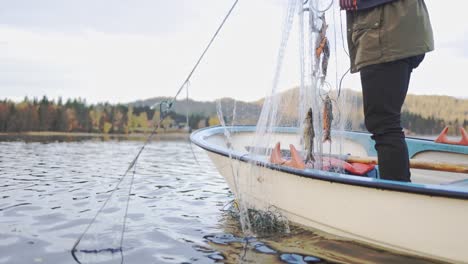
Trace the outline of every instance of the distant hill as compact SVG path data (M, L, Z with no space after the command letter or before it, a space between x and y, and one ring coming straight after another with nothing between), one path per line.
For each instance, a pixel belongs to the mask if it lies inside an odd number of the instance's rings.
M123 134L144 132L152 129L156 124L160 125L158 129L167 132L179 132L220 124L219 115L223 114L223 119L227 125L256 125L265 99L252 102L237 101L231 98L225 98L214 101L201 102L193 100L177 100L162 121L159 107L150 108L164 101L168 102L173 98L159 97L138 101L128 104L120 104L112 105L107 103L91 105L80 99L68 100L64 102L60 99L56 102L44 96L41 100L36 99L30 100L26 98L21 102L14 102L10 100L0 100L0 133L5 132L52 131L59 132L118 133ZM408 133L420 135L431 135L438 134L446 126L450 126L449 134L458 135L458 127L462 126L468 130L468 99L464 99L445 96L434 96L408 95L402 114L402 125ZM361 93L350 90L343 90L339 99L334 93L329 94L334 102L333 111L334 121L331 126L348 130L365 131ZM297 112L298 108L299 88L294 88L279 94L278 117L278 126L294 126L298 124Z
M436 118L440 118L445 120L455 122L457 119L459 123L465 121L463 120L468 120L468 99L456 98L448 96L422 95L411 95L410 93L407 97L403 110L409 112L418 114L426 118L432 117Z
M403 107L402 120L404 128L419 134L437 134L445 125L456 126L462 126L468 129L468 99L457 98L448 96L426 95L415 95L409 94ZM222 112L228 125L232 121L234 104L236 107L235 124L255 124L260 114L264 99L252 102L237 101L231 98L220 99L223 108ZM360 92L349 90L343 90L342 93L345 98L345 103L340 107L334 106L335 111L335 115L347 115L348 121L346 127L352 130L365 130L363 122L362 97ZM172 109L177 113L186 115L187 111L192 114L198 114L204 116L217 116L216 101L195 101L190 99L188 100L177 100ZM281 102L279 108L283 115L289 118L295 118L295 114L298 103L297 98L300 89L296 87L281 93ZM135 102L130 104L136 106L151 106L164 100L169 100L172 98L160 97L157 97ZM331 96L336 99L336 94Z
M235 116L236 124L249 124L253 125L257 122L262 106L261 104L252 103L240 101L237 101L231 98L225 98L221 99L220 98L222 109L221 109L226 121L229 122L233 120L233 115L234 105L236 109ZM188 100L177 100L171 109L178 114L185 115L187 112L193 115L208 116L217 116L217 101L197 101L190 99ZM163 101L169 101L173 98L163 97L157 97L138 101L131 103L129 104L136 107L147 106L153 106Z

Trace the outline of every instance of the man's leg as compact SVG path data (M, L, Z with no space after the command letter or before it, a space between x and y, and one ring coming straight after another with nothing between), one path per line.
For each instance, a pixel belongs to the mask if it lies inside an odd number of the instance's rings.
M404 134L401 125L401 109L407 93L410 77L413 68L417 67L424 57L423 55L396 61L368 66L361 69L361 81L362 85L365 122L366 128L372 133L372 137L376 142L375 146L378 156L380 177L384 179L410 182L409 160L407 147Z

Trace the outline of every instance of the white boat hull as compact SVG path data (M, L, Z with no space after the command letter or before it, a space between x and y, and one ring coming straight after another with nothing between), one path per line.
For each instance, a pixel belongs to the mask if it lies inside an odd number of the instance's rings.
M321 173L321 177L316 178L303 175L294 169L286 171L267 166L259 166L245 159L232 159L224 153L208 150L208 154L221 174L226 180L231 190L237 194L241 193L242 200L250 207L258 209L274 206L290 221L348 239L354 240L393 250L446 261L461 263L468 263L468 200L462 194L459 198L436 194L438 190L446 190L436 188L435 195L424 193L429 186L414 184L406 184L333 173ZM387 188L371 187L377 180L396 188ZM405 191L406 187L415 189L415 192ZM460 160L465 161L466 156L462 153ZM468 178L465 173L458 178ZM237 142L234 134L232 142ZM398 190L400 184L404 190ZM421 192L417 191L419 187L423 188ZM357 184L352 183L357 177Z

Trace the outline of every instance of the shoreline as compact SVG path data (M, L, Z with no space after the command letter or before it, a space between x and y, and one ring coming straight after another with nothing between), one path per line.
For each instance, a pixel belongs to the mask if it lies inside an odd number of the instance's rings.
M27 132L0 132L0 141L19 140L25 139L33 141L41 141L49 139L54 139L70 141L77 140L90 139L115 140L133 140L142 141L148 139L150 132L144 133L114 134L97 133L77 132L40 131L31 131ZM168 132L158 132L154 135L152 140L189 140L190 136L190 132L176 131L172 131ZM429 140L433 140L439 135L422 135L410 134L405 136L408 138L420 138ZM450 139L455 140L460 139L456 136L449 136Z
M0 137L27 138L35 138L33 137L42 138L90 138L115 139L138 140L145 140L149 137L150 133L142 133L120 134L89 133L85 132L67 132L45 131L31 131L29 132L0 132ZM153 140L181 140L188 139L191 133L185 132L170 132L162 133L158 132L153 136Z

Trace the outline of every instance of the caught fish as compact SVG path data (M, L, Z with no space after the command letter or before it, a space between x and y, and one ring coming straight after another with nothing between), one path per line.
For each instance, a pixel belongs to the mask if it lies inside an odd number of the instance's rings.
M319 31L320 38L315 51L316 55L316 56L321 62L322 78L326 77L327 73L329 57L330 57L330 50L328 38L326 37L326 33L328 26L325 19L325 15L323 14L320 18L321 22L322 20L322 25Z
M326 33L328 26L326 23L325 17L321 15L320 20L322 21L322 25L320 29L318 31L320 38L316 41L319 41L317 43L316 54L317 58L328 50L328 55L329 53L329 45L328 40L326 36Z
M323 127L324 135L323 142L327 141L328 139L331 143L331 127L333 119L333 114L332 103L331 98L327 94L326 97L324 101L323 118Z
M304 146L306 153L306 158L305 163L307 163L310 161L315 161L313 154L313 147L314 139L315 135L313 125L313 117L312 108L309 108L305 119L304 120L304 129L303 134Z
M327 76L328 63L330 55L329 41L326 37L322 40L324 41L323 47L322 66L322 76L325 77Z

